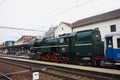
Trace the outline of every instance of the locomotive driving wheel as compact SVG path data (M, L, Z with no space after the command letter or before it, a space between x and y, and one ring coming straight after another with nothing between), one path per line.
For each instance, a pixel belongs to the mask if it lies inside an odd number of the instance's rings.
M58 56L55 54L53 54L52 59L53 62L57 62L58 64Z
M48 52L45 56L46 60L49 61L50 61L51 57L51 54L49 53Z
M45 55L43 54L40 55L40 60L44 61L45 59Z

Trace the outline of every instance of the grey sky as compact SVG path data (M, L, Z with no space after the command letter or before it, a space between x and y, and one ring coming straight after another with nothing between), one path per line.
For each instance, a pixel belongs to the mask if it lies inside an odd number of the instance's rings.
M4 0L0 0L0 3L4 2L0 7L0 26L20 28L36 29L46 31L50 28L49 27L58 25L61 21L62 21L66 22L71 23L79 19L80 19L91 16L99 14L113 10L118 9L120 8L120 0ZM8 29L4 29L0 28L0 43L1 43L7 40L16 40L22 36L23 35L41 35L45 32L26 31L12 30Z

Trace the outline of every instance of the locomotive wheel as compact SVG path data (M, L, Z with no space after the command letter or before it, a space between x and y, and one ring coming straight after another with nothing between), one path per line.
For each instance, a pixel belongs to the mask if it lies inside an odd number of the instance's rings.
M60 63L64 63L67 64L68 62L68 57L67 57L63 55L59 55L58 58L60 59L58 59Z
M49 53L47 53L45 57L47 61L50 61L51 57L51 54Z
M73 63L74 64L80 65L80 61L77 57Z
M58 62L58 57L55 53L52 57L52 61L55 62L59 63Z
M86 64L86 66L95 66L95 62L93 61L88 61Z
M62 59L62 63L63 63L67 64L68 62L67 61L67 57L63 57Z
M42 53L40 56L40 60L44 60L44 55Z
M100 63L100 67L105 67L105 60L101 60Z

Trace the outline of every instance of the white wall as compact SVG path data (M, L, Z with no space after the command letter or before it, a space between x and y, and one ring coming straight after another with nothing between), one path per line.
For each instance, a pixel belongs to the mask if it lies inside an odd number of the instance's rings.
M114 25L115 23L116 27L116 32L120 32L120 18L118 19L116 19L102 22L92 24L84 26L78 27L73 29L73 32L85 30L90 29L99 28L100 32L101 32L102 40L104 40L105 33L106 34L107 34L111 33L110 26L110 25Z
M62 34L67 33L71 33L72 31L71 27L70 27L67 25L63 23L60 23L58 27L56 29L54 33L55 35L55 37L57 37Z

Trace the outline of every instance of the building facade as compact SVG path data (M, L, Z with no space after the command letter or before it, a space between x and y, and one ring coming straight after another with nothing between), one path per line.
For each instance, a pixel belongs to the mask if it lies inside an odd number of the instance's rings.
M62 34L74 32L85 30L91 29L95 29L95 28L100 30L102 38L102 40L104 40L104 36L107 34L116 32L120 32L120 9L119 9L112 11L98 15L97 15L83 19L78 20L70 24L70 23L61 22L58 26L55 31L55 37L56 37Z
M23 35L22 37L15 42L15 45L27 44L29 42L37 39L37 37L35 36Z
M69 33L74 32L85 30L92 29L99 29L101 33L102 40L104 40L104 36L107 34L116 32L120 32L120 9L119 9L105 13L93 16L83 19L78 20L72 23L61 22L54 31L55 32L51 32L54 33L54 37L59 37L59 35L65 34ZM46 34L48 35L48 34L50 35L51 33Z
M55 37L57 37L62 34L69 33L73 32L72 31L72 25L68 23L64 22L61 22L57 27L57 29L56 27L54 34L55 32Z
M54 34L56 27L50 27L48 31L45 33L44 38L51 38L55 37L55 32Z
M72 26L73 32L85 30L90 29L95 29L96 28L100 30L102 38L102 40L104 40L104 36L107 34L116 32L120 32L120 9L112 11L106 13L94 16L84 19L79 20L73 23Z

